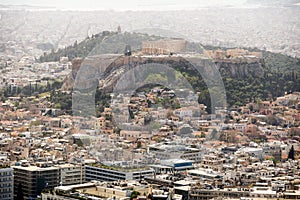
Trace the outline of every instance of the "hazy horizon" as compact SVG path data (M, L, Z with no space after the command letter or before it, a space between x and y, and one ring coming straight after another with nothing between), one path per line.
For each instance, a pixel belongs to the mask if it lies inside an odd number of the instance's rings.
M11 1L4 0L0 0L0 4L5 5L23 5L43 7L51 7L52 9L65 10L114 10L118 11L129 10L188 10L206 7L213 7L240 6L244 4L247 0L213 0L208 2L204 0L187 0L183 1L175 0L166 0L162 2L159 0L146 1L134 0L123 1L117 0L113 0L102 2L95 0L78 0L74 1L70 0L66 0L62 1L58 0L42 0L44 1L36 0L9 0Z

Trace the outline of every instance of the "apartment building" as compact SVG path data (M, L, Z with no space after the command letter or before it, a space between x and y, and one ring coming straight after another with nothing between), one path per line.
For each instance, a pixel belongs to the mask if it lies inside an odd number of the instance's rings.
M63 164L58 166L59 168L60 181L60 185L67 185L82 184L84 180L85 173L84 172L84 166L80 165L68 164Z
M51 189L59 185L59 168L57 167L48 167L28 166L13 166L14 172L14 193L15 199L17 195L17 190L20 183L24 196L24 198L26 200L38 199L41 192L45 189Z
M13 169L11 168L1 168L1 165L0 168L0 199L3 200L12 200L13 198Z
M153 176L154 174L154 170L146 167L131 167L113 166L109 166L98 164L94 164L90 165L86 165L85 168L85 180L88 182L93 180L102 181L107 181L128 180L138 180L142 179L147 176Z

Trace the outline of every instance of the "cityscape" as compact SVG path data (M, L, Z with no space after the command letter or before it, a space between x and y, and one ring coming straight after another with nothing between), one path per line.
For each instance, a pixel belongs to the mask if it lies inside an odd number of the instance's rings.
M138 1L97 3L92 1L47 1L43 2L16 0L9 2L0 0L0 189L0 200L74 200L78 199L93 200L271 200L300 199L300 1L294 0L259 1L255 0L242 1L228 0L207 2L190 0L186 2L171 0L164 3L155 0L139 3Z

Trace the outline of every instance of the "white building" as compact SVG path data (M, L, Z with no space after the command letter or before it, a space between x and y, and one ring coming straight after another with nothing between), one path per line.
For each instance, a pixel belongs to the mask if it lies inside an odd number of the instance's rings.
M94 164L90 165L86 165L85 168L85 177L86 181L94 181L92 180L101 181L109 181L107 182L122 180L138 180L142 179L147 176L153 176L154 174L154 170L147 167L143 167L117 166L109 166L98 164Z
M82 184L84 180L84 168L82 165L64 164L58 166L60 170L60 184L63 185L67 185Z

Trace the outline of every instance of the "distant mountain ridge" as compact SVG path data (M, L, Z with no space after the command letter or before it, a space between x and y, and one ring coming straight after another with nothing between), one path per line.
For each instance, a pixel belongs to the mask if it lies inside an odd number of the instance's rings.
M298 0L248 0L247 3L250 4L268 5L280 5L284 6L293 5L299 3L300 3L300 1Z
M6 4L4 5L5 4L0 4L0 9L16 10L40 10L40 9L42 10L55 9L55 7L46 6L42 6L26 5L27 4L13 5Z

